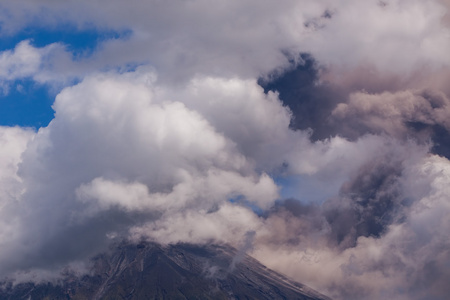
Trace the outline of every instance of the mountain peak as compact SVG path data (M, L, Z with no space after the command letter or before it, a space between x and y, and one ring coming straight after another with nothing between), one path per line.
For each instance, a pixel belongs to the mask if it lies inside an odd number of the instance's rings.
M92 259L92 268L91 273L80 278L67 278L58 284L43 284L23 283L14 287L10 286L0 291L0 299L93 299L97 300L110 299L256 299L279 299L324 300L328 298L299 283L290 280L282 275L267 268L251 257L227 245L195 245L191 244L161 245L149 242L143 242L136 244L122 243L109 252L98 255Z

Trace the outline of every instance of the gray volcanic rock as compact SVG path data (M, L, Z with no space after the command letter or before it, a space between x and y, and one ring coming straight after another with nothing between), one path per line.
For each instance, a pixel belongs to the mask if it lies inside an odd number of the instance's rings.
M96 299L254 299L279 299L324 300L328 298L265 267L256 260L242 253L231 247L215 245L203 246L184 244L164 246L148 242L137 244L122 244L108 254L99 255L92 260L93 266L91 274L78 278L66 278L58 284L39 284L27 283L14 286L5 283L0 291L0 299Z

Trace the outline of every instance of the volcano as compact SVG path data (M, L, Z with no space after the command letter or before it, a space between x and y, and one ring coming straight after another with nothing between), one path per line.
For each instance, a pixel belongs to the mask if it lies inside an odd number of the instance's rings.
M261 263L242 252L226 245L203 245L181 244L163 246L155 243L144 242L137 244L123 243L115 246L109 252L98 255L91 260L92 268L90 273L81 277L67 276L56 283L23 283L16 285L4 283L0 293L0 299L9 299L13 300L24 299L92 299L96 300L107 299L220 299L287 299L310 300L330 300L327 297L299 283L293 281L280 274L265 267Z

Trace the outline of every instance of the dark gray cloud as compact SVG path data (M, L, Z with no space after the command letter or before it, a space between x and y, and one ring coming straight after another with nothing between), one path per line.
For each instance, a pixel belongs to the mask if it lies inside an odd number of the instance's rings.
M285 215L286 219L294 218L301 220L301 226L293 231L284 243L302 244L302 236L326 230L326 239L329 246L343 249L355 247L359 237L369 237L380 238L386 231L388 226L394 223L405 222L403 210L412 204L402 193L401 176L403 169L402 162L388 155L369 162L360 167L351 178L343 183L340 189L339 194L325 201L321 204L304 202L294 199L286 199L278 203L266 217L269 218L273 215Z
M370 237L379 237L386 231L386 227L400 218L399 214L403 202L399 180L402 170L401 162L391 161L388 157L381 161L373 161L361 167L351 180L345 183L341 188L339 197L328 201L324 205L325 216L331 228L331 235L340 247L354 247L359 236Z
M11 274L23 272L28 272L34 269L51 270L55 272L55 277L61 271L61 267L66 265L70 262L86 262L92 257L100 253L107 251L109 246L117 240L123 240L127 235L128 230L132 227L156 217L154 214L126 213L118 209L113 209L108 211L99 213L95 218L89 218L79 222L68 221L57 230L53 228L48 229L48 233L43 235L40 227L35 233L37 238L28 237L27 241L30 248L23 251L23 253L17 253L16 257L8 262L2 264L2 270L3 274ZM37 275L36 280L44 279Z
M311 139L315 140L322 139L334 136L339 133L338 129L330 123L331 113L338 103L346 101L347 95L343 89L326 82L321 81L321 72L326 72L319 64L312 55L304 53L299 55L299 59L295 60L291 60L291 67L284 71L275 71L264 78L260 78L258 82L264 89L265 93L269 91L278 92L280 100L291 110L293 115L290 126L293 130L303 130L312 129Z
M356 78L342 86L337 85L336 82L323 80L327 78L327 71L309 54L300 54L300 59L291 60L291 69L273 72L258 81L266 93L269 91L278 92L280 99L292 112L290 127L295 130L312 130L311 140L319 140L338 135L354 140L366 134L384 134L402 139L413 139L420 143L432 143L432 153L450 157L450 147L448 117L450 111L449 98L443 91L427 89L419 90L402 90L407 84L394 77L389 80L384 81L374 76L367 76L364 80Z
M348 102L339 104L333 111L332 115L333 123L342 128L341 131L351 137L358 136L368 133L385 134L402 139L413 139L420 143L426 143L431 142L436 145L432 148L434 153L445 155L449 152L448 136L450 127L448 121L450 114L450 100L443 92L431 90L405 90L396 92L385 92L372 94L365 92L355 92L350 95Z
M392 297L396 299L445 299L448 289L444 282L449 279L448 266L450 262L450 254L447 247L449 242L444 238L448 221L446 216L447 198L440 190L443 178L437 174L442 172L447 174L449 165L445 158L434 157L426 158L426 162L404 159L400 161L389 156L384 156L361 167L350 180L342 185L339 196L330 199L321 205L290 199L280 202L266 218L266 224L271 229L269 235L261 235L257 241L256 255L269 261L269 266L276 265L275 260L287 272L293 275L301 273L304 282L320 287L321 280L326 281L331 271L334 275L326 289L330 296L348 299L379 299L383 297ZM302 267L303 271L288 266L294 260ZM279 255L269 254L276 249Z

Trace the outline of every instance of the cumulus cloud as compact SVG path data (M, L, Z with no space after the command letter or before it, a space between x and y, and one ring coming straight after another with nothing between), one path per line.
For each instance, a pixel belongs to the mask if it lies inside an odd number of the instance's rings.
M193 110L182 102L190 96L190 91L195 90L197 97L207 99L215 84L219 93L223 91L223 86L234 82L204 79L206 84L200 86L197 80L175 95L156 84L154 73L142 69L134 72L123 74L112 73L93 75L78 85L67 88L58 95L54 104L55 118L46 128L41 128L27 146L21 157L22 161L17 170L24 190L21 200L14 209L23 209L23 217L19 217L17 228L17 239L6 244L2 264L4 270L18 261L7 261L9 251L15 251L25 242L34 246L22 250L33 258L21 263L26 266L44 264L50 260L59 260L47 254L56 251L68 256L59 259L75 259L80 255L60 242L66 239L73 239L82 234L86 225L97 226L92 231L92 238L104 236L86 248L83 241L77 248L91 253L107 241L106 234L116 229L122 221L123 228L138 224L142 218L152 220L191 210L215 210L232 200L234 206L253 205L262 209L268 209L278 197L278 187L263 169L255 169L256 160L242 153L234 140L209 123L198 110ZM255 82L237 82L242 85L257 89L253 100L262 106L273 106L275 99L269 100ZM228 96L230 100L241 93L246 94L248 90L243 88ZM240 102L236 102L227 109L234 111ZM280 124L287 124L289 114L285 113L280 116L287 119ZM138 215L135 222L129 219L130 214ZM254 126L255 135L261 129ZM112 215L119 215L116 220L111 219ZM253 118L253 122L258 123L259 118ZM248 110L249 118L254 111ZM285 110L278 103L280 111ZM66 238L69 231L72 236ZM268 143L270 135L264 142Z
M24 191L21 178L17 174L19 165L21 161L21 155L25 150L28 142L33 138L34 134L33 130L23 129L16 127L2 127L0 129L0 146L1 151L0 168L0 200L0 211L2 230L0 236L0 244L7 243L9 236L14 234L15 215L9 215L3 212L8 210L10 206L19 201Z
M17 45L13 51L5 51L1 53L0 57L0 61L1 71L0 76L4 79L10 80L18 78L27 77L36 74L40 67L42 58L42 52L46 52L45 49L41 49L44 51L40 51L29 44L29 41L23 41Z
M17 172L24 190L20 202L10 209L23 209L23 217L19 217L16 229L17 238L5 245L2 268L7 271L19 262L8 260L8 253L22 251L31 258L20 263L27 268L81 258L103 247L114 234L121 236L132 227L135 232L152 225L159 230L149 230L147 235L161 241L195 241L195 229L202 224L201 219L214 224L223 234L206 234L201 240L234 241L224 232L235 226L244 234L262 222L251 208L267 210L279 199L279 189L269 174L304 174L340 184L360 165L390 143L380 141L385 138L369 136L355 143L339 138L311 143L308 134L289 130L289 111L281 105L275 94L265 94L255 81L234 79L198 78L182 87L171 89L157 83L154 73L144 68L124 74L112 73L92 75L76 86L66 88L57 97L54 105L55 119L45 128L40 129L24 150ZM86 249L81 242L75 249L69 250L76 239L96 239ZM83 232L86 226L94 226L88 238ZM182 221L184 230L177 230L177 217ZM160 229L168 230L163 236L157 235ZM235 222L231 214L244 218ZM34 247L21 248L25 242ZM326 176L332 172L339 176ZM247 101L247 106L242 106L242 101Z
M4 51L0 52L0 88L3 95L8 94L11 84L17 80L31 79L40 84L50 84L56 87L64 86L68 82L82 75L82 73L78 68L74 66L72 56L65 48L64 44L56 43L50 44L43 47L34 47L29 40L24 40L17 44L14 49Z
M156 1L137 1L132 5L113 0L106 8L101 1L67 1L55 5L47 1L36 1L22 0L2 4L3 34L9 34L37 21L52 29L58 25L61 15L65 16L64 20L81 28L92 26L96 28L131 29L133 35L127 40L113 40L105 44L89 62L97 67L115 65L132 61L149 62L159 69L162 77L174 80L190 78L192 74L201 73L217 76L234 76L255 77L288 63L283 52L296 56L300 51L313 53L322 63L346 68L369 63L384 72L405 73L429 65L437 68L450 65L447 53L449 28L442 21L446 12L446 5L437 1L406 1L399 0L363 3L359 1L326 1L319 3L312 1L285 1L260 5L259 1L235 1L214 5L205 0L171 3L163 3ZM28 18L31 13L35 18Z
M448 199L450 143L448 137L449 79L448 1L303 1L285 1L262 4L258 1L230 1L219 4L204 0L183 2L137 1L131 5L112 0L106 8L101 1L37 1L21 0L0 4L1 35L10 35L36 23L51 31L63 22L82 28L130 30L129 38L105 40L88 56L76 59L59 43L36 48L28 40L0 53L0 84L26 77L41 83L77 78L81 81L61 90L54 102L55 117L47 127L34 131L22 128L0 127L0 276L37 273L46 277L67 265L77 266L116 239L149 239L162 243L190 242L197 243L219 242L241 247L270 266L337 299L444 299L448 292ZM292 198L282 199L287 188Z

